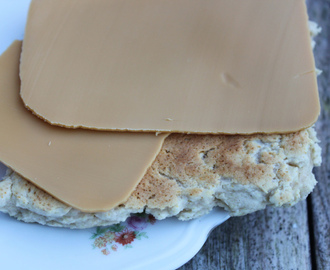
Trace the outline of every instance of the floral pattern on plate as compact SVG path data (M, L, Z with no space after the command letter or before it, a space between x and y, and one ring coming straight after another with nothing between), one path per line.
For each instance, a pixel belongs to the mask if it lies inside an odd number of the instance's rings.
M127 249L128 248L133 248L132 243L136 240L141 240L148 237L147 233L142 230L146 229L150 224L153 225L156 221L155 217L149 214L142 213L130 216L125 222L105 227L97 227L95 233L90 237L94 241L91 247L101 249L102 254L108 255L112 252L116 252L121 248Z

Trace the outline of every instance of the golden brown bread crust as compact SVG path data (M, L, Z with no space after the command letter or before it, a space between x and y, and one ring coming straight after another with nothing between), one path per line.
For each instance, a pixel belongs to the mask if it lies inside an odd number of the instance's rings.
M264 208L268 205L277 206L290 206L305 198L312 190L316 182L312 172L313 166L319 166L321 161L320 151L313 127L296 133L281 135L195 135L173 134L166 139L160 152L136 189L125 203L107 212L93 213L84 213L62 203L24 179L14 172L10 172L4 180L0 181L0 210L26 222L36 222L53 226L59 226L75 228L83 228L113 224L125 220L130 214L145 211L160 219L176 215L180 219L185 220L198 217L207 213L214 207L219 206L228 211L230 215L243 215Z
M309 144L309 137L306 135L307 131L303 131L285 135L238 135L234 136L230 135L196 135L172 134L166 139L162 148L156 159L134 192L125 205L128 206L140 206L149 205L156 208L172 207L175 203L175 198L180 192L180 186L188 186L192 188L191 192L197 193L200 191L198 187L209 188L218 184L219 177L233 179L237 183L244 185L252 184L267 192L272 186L272 179L280 178L286 181L290 181L290 177L284 166L275 167L283 161L283 154L286 156L301 156L306 154L305 146ZM273 150L267 151L262 151L262 147L268 144L273 144ZM288 165L297 166L293 163Z
M305 198L312 190L316 183L315 177L312 172L313 166L321 165L321 152L313 127L299 132L282 135L250 135L246 136L220 135L184 135L172 134L166 139L162 148L156 159L126 203L119 206L107 212L97 213L83 213L60 202L21 177L16 173L9 170L6 177L0 181L0 210L20 220L27 222L35 222L52 226L76 228L87 228L95 226L104 226L124 221L130 214L145 211L160 219L172 216L185 220L198 217L209 212L213 207L218 206L227 210L231 216L243 215L262 209L269 205L277 207L282 206L290 206ZM310 22L311 37L316 36L321 30L315 23ZM316 43L312 40L313 48Z

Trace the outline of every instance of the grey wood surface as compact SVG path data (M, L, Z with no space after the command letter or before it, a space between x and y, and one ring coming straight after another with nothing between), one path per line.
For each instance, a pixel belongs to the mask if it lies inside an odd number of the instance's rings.
M204 246L195 257L179 269L183 270L216 269L280 269L319 269L330 270L330 230L329 226L330 218L330 109L330 0L308 0L307 2L310 19L318 23L322 28L322 33L316 40L315 60L318 67L323 70L323 74L319 77L319 85L322 113L316 126L323 151L323 162L321 167L314 170L318 183L316 188L306 201L302 201L292 208L274 209L270 208L243 217L231 218L212 232Z
M320 181L310 198L310 203L311 223L310 221L311 240L313 248L313 257L315 265L317 269L330 269L330 209L330 1L311 0L307 3L310 10L310 17L319 23L322 28L322 35L317 40L318 47L316 49L315 57L317 65L323 70L323 74L319 78L320 100L321 100L322 112L317 127L318 134L322 143L323 153L322 157L323 163L320 168L315 169L316 178Z

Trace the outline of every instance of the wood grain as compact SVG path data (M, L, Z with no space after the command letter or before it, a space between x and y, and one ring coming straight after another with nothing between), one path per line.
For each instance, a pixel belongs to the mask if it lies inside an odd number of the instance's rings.
M310 0L308 2L310 17L322 27L322 34L316 39L317 43L315 56L316 64L319 68L323 70L323 74L318 79L322 112L316 128L320 138L323 151L322 156L323 162L322 166L314 171L319 183L310 197L312 219L311 226L313 247L312 248L312 255L314 259L315 269L330 269L330 181L330 1Z
M322 113L316 126L323 151L323 165L315 170L315 174L319 183L308 199L291 208L275 209L270 208L242 217L232 218L214 230L200 252L191 260L179 269L184 270L211 269L313 269L330 270L330 231L329 227L330 205L330 123L330 0L308 0L307 2L310 19L318 23L323 29L321 34L317 39L315 58L317 67L323 70L323 74L319 78L319 84Z
M196 269L303 269L311 269L311 262L309 246L307 211L307 203L304 201L291 208L275 209L270 208L253 214L242 217L229 219L228 221L214 230L200 252L189 262L179 269L185 270Z

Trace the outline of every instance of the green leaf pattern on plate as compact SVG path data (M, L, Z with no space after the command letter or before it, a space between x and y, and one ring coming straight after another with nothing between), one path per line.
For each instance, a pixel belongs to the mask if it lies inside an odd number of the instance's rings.
M94 234L89 238L94 240L92 246L94 249L96 248L100 249L103 255L108 255L112 252L117 252L121 248L128 249L133 248L133 244L135 240L141 240L148 237L147 232L143 231L149 224L153 225L157 220L151 215L142 213L130 216L125 222L105 227L97 227Z

